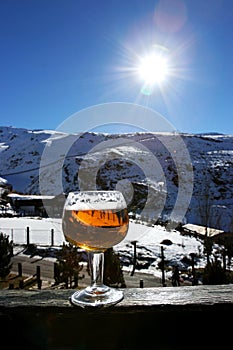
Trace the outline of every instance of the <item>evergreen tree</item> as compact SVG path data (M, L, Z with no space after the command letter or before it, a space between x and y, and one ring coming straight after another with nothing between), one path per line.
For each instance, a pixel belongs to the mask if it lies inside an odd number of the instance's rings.
M228 283L227 280L226 274L224 270L221 265L220 261L216 260L215 261L211 261L205 266L203 274L203 284L213 285L222 284Z
M9 237L1 232L0 235L0 277L3 278L4 278L9 274L12 267L11 259L13 256L13 241L9 241Z
M80 264L82 257L82 253L78 252L78 248L70 244L63 243L62 249L57 253L57 261L54 275L55 281L56 284L63 283L63 281L66 285L66 288L73 287L71 286L77 287L78 285L78 280L83 278L84 276L80 277L79 274L82 269L84 265Z
M110 248L105 251L104 256L104 272L103 281L105 285L112 286L121 287L126 287L126 286L122 269L119 257L114 251L113 248Z

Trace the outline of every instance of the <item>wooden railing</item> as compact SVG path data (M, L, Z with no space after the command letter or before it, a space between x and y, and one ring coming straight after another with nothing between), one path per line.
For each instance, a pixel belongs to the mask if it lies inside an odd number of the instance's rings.
M0 295L0 316L1 344L5 344L5 348L16 349L20 348L30 350L45 349L71 350L75 349L82 350L138 350L155 349L159 350L182 349L231 349L233 342L233 285L203 285L197 286L146 288L128 288L124 290L125 297L120 303L112 307L101 309L83 309L70 304L69 299L74 290L1 290Z

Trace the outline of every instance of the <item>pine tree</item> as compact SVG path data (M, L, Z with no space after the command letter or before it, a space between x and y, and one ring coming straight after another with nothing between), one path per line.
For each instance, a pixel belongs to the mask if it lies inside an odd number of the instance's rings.
M126 287L126 286L122 269L119 257L114 251L113 248L110 248L105 251L104 256L104 272L103 281L105 285L112 286L121 287Z
M220 260L219 262L216 258L214 261L211 261L205 266L203 274L203 284L214 285L219 284L223 284L228 283L225 271L224 270L221 265Z
M9 241L9 237L1 232L0 235L0 277L3 278L4 278L9 274L12 267L11 259L13 256L13 241Z
M66 288L73 287L71 286L77 287L78 285L78 280L83 278L84 276L80 277L79 275L83 268L83 264L80 264L82 257L82 253L78 252L78 248L70 244L63 243L62 249L57 253L57 256L56 271L54 275L56 285L57 284L62 283L66 283Z

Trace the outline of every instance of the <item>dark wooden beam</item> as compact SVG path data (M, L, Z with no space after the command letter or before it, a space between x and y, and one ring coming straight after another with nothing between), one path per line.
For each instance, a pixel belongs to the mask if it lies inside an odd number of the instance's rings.
M69 299L74 290L1 290L0 295L0 323L2 339L7 339L7 347L14 349L19 347L32 350L43 349L71 350L76 349L94 350L98 349L105 350L143 350L151 349L166 350L195 348L222 349L229 348L232 335L232 325L231 320L233 312L233 285L203 286L162 287L154 288L128 288L124 289L125 297L119 304L111 307L98 309L83 309L70 304Z

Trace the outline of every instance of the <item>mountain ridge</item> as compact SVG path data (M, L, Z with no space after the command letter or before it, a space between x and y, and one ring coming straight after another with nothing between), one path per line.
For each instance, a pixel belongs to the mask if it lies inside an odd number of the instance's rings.
M0 151L1 155L0 172L0 177L12 184L14 190L22 193L37 194L58 194L82 188L105 188L113 189L117 187L123 191L127 197L131 210L150 216L153 210L152 219L159 218L205 225L233 233L232 205L233 191L233 135L214 133L206 133L194 134L173 132L169 133L139 132L120 134L106 134L91 132L69 134L52 130L34 130L2 126L0 130Z

